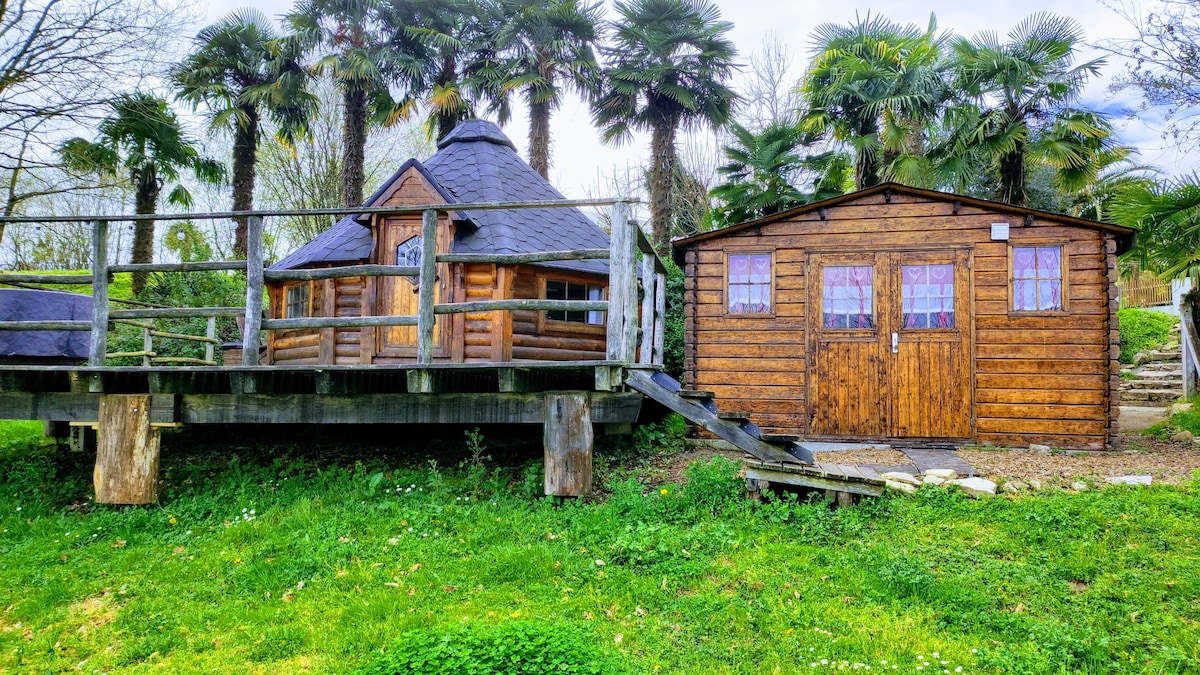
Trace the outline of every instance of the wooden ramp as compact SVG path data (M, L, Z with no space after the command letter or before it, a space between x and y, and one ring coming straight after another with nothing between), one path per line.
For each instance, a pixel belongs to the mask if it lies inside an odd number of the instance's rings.
M711 392L685 390L679 382L662 372L630 369L626 372L625 382L627 386L686 418L691 422L748 453L745 464L748 481L755 481L758 488L765 487L764 483L772 482L872 496L882 494L885 480L870 468L817 462L812 451L799 442L799 437L765 433L745 414L719 411Z

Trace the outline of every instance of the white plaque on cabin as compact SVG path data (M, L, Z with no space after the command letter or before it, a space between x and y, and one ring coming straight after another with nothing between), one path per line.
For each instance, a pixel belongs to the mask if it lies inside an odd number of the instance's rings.
M991 223L991 240L1000 241L1005 241L1009 240L1009 223Z

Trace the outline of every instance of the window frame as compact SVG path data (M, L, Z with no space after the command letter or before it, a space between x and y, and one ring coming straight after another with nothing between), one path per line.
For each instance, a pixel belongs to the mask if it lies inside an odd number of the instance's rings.
M315 316L313 307L314 295L312 286L312 282L300 282L284 285L282 291L281 314L283 319L300 318L310 318ZM292 292L303 290L305 297L303 301L307 310L303 315L297 316L291 314L291 310L293 303L291 297Z
M547 318L547 310L537 310L537 330L538 334L552 332L585 333L597 335L607 335L607 312L602 312L602 321L598 324L552 319ZM547 293L547 282L554 281L602 288L602 300L608 301L609 297L609 290L606 279L581 275L575 275L568 272L561 273L555 272L539 272L537 276L538 292L538 299L545 300Z
M772 319L777 317L776 288L777 284L776 247L734 245L722 249L722 282L721 297L722 317L729 318ZM768 299L770 310L766 312L733 312L729 311L730 291L729 271L730 267L730 257L737 255L770 255L770 270L768 288Z
M1009 241L1007 248L1007 286L1008 316L1013 317L1044 316L1068 316L1070 312L1069 299L1070 295L1069 262L1069 242L1059 239L1030 239L1018 241ZM1014 270L1015 248L1032 248L1058 247L1060 251L1060 279L1061 309L1016 310L1015 293L1015 274Z

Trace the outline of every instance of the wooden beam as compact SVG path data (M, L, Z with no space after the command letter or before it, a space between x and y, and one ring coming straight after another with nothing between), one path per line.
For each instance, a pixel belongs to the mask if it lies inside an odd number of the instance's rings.
M94 283L93 274L47 274L25 273L0 273L0 283L50 284L87 285Z
M641 274L643 290L641 306L641 342L638 357L639 362L643 364L651 364L653 357L654 333L655 293L657 277L652 256L643 254Z
M259 362L260 332L263 310L264 273L263 260L263 224L261 216L253 216L247 219L247 282L245 316L243 336L243 366L257 366Z
M239 316L245 314L246 309L242 307L165 307L161 308L122 310L113 310L110 314L110 318L114 320L125 319L180 318L190 318L216 316ZM260 299L258 306L261 314L262 303Z
M280 319L264 319L261 323L263 330L286 330L332 328L360 328L366 326L418 326L418 317L406 315L393 315L391 316L329 317L311 317Z
M461 253L447 254L439 254L435 257L438 263L489 263L501 265L514 265L544 262L578 260L607 259L611 253L608 249L580 249L576 250L552 251L530 253L508 254Z
M666 306L666 294L667 276L665 272L658 272L657 277L654 302L655 308L655 317L652 365L665 365L665 328Z
M351 396L328 396L312 394L209 394L179 395L179 421L188 424L418 424L436 423L457 424L542 424L546 418L545 393L450 393L446 394L362 394ZM591 418L594 423L636 422L644 398L634 393L594 393L588 397Z
M545 394L544 451L545 495L578 497L588 495L592 489L592 464L593 430L588 394L584 392L557 392Z
M268 281L307 281L333 279L348 277L379 277L388 276L415 277L419 276L420 268L412 266L404 266L363 264L314 269L280 270L264 270L264 279Z
M883 486L857 482L846 482L837 480L831 477L826 477L780 471L776 471L746 466L745 472L748 479L806 487L817 489L826 489L841 492L877 496L883 493Z
M568 311L607 311L610 306L610 301L582 300L507 299L488 300L438 304L434 306L434 313L439 315L477 312L522 310L543 311L563 310ZM500 267L497 273L498 277L508 268Z
M80 332L92 330L93 325L92 321L78 320L29 320L25 321L0 321L0 331L30 331L37 330L60 331L76 331Z
M423 364L431 363L433 359L435 323L435 290L437 282L436 265L438 222L438 211L430 209L423 212L422 227L422 254L419 281L417 335L417 362Z
M108 277L107 262L108 240L108 222L100 220L95 220L92 229L92 243L93 311L89 352L89 366L103 366L105 362L109 317Z
M212 261L194 262L118 264L110 266L109 271L114 273L123 272L186 272L209 271L243 271L247 269L247 262L243 260L237 261Z
M93 478L97 503L114 504L149 504L157 501L160 430L151 425L151 396L143 394L101 395L99 405L97 455Z
M530 370L527 368L500 368L498 372L499 391L507 393L512 392L525 392L529 390L529 376Z

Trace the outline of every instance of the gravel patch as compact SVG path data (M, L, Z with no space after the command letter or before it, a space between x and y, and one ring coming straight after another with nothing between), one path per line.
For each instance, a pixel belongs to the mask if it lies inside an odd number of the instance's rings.
M1118 452L1096 452L1065 454L1035 455L1023 449L960 449L958 454L976 467L981 475L991 478L1015 478L1025 481L1032 479L1051 484L1070 484L1079 479L1102 479L1113 476L1136 475L1152 475L1155 483L1179 484L1190 480L1192 473L1200 470L1200 449L1193 445L1169 442L1143 436L1128 436L1123 438L1125 450Z

